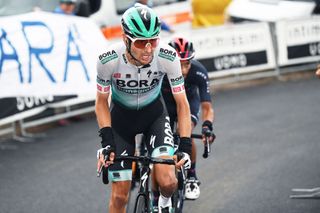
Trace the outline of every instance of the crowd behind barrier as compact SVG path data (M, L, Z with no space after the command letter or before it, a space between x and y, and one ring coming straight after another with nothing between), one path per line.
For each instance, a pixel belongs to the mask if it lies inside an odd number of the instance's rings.
M27 128L52 122L56 120L94 111L95 87L95 63L98 57L108 60L118 56L110 52L97 55L106 42L97 26L80 17L71 17L67 19L58 15L41 12L36 12L28 14L5 18L0 20L0 110L0 136L10 134L14 135L26 133ZM279 76L288 71L299 71L315 69L315 65L320 59L320 16L313 16L307 19L301 20L280 21L273 23L250 23L234 24L176 32L173 36L182 35L193 41L196 51L196 58L208 68L210 78L217 85L242 80L274 76ZM45 117L37 118L38 115L55 108L64 108L59 114L51 114ZM64 27L56 24L59 18L63 19ZM44 36L34 36L40 33ZM87 103L83 107L81 103Z

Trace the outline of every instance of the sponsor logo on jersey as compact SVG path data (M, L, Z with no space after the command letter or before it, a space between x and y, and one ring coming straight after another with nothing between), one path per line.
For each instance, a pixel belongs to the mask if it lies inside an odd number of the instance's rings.
M97 75L97 82L99 85L106 86L110 85L110 81L109 80L105 80L101 78L100 79Z
M131 78L131 74L126 74L125 77L127 78Z
M147 73L149 79L152 73L152 71L150 69Z
M147 80L138 80L140 81L135 80L131 80L127 81L122 79L117 79L116 81L116 85L122 87L128 87L132 88L139 87L139 88L144 87L149 87L155 85L159 83L159 79L154 79L150 82Z
M153 149L155 144L156 135L151 135L150 140L150 145Z
M123 59L126 64L128 64L128 62L126 58L125 54L122 54Z
M118 56L116 52L114 51L116 50L111 50L113 51L109 51L100 55L99 54L99 59L102 64L104 64L114 59L118 58Z
M173 86L182 84L184 81L184 79L182 75L181 76L173 79L170 79L171 85L173 85Z
M164 140L164 144L168 145L172 147L174 146L173 135L171 129L170 123L170 119L169 116L166 116L165 128L164 131L165 135Z
M165 48L160 48L159 56L163 58L167 59L171 61L175 61L174 60L176 57L176 51L172 50L164 49Z
M131 80L127 81L122 79L117 79L116 81L116 85L118 90L129 94L140 94L148 92L158 86L160 81L159 79L154 79L150 82L147 80L141 80L139 81L135 80Z
M184 91L185 87L184 89L184 85L179 85L181 86L173 87L172 89L173 93L179 93L183 91Z
M113 78L117 78L115 79L120 78L121 78L121 73L114 73L113 76Z

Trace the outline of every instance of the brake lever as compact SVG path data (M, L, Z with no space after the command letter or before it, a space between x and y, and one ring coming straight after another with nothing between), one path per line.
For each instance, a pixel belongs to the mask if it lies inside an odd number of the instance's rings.
M212 135L211 131L207 130L209 131L206 131L204 135L205 135L205 139L204 152L202 156L204 157L202 158L208 158L209 154L211 151L211 145L209 141L209 139Z

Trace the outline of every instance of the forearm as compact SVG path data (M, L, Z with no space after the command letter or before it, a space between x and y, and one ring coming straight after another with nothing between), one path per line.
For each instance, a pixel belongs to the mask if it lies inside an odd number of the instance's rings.
M95 107L95 111L97 119L98 125L100 129L104 127L110 127L111 125L111 117L108 103L107 98L97 98L96 100Z
M202 115L202 120L205 121L207 120L213 122L214 120L214 111L211 103L209 102L203 102L201 103Z
M189 105L187 101L185 102L187 103L182 103L181 106L177 106L177 113L180 137L190 137L191 135L191 118Z

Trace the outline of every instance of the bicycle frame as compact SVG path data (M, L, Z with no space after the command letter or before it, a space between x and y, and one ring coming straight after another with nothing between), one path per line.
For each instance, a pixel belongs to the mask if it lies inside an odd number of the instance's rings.
M172 197L172 205L175 209L175 213L180 213L182 212L185 196L186 170L182 167L179 172L178 170L177 172L178 184L178 189L174 194ZM205 134L205 142L204 147L203 158L207 158L209 155L211 151L210 147L211 145L209 141L210 135L211 137L211 132L208 133L210 134ZM145 192L149 192L149 188L144 189L144 186L141 186L141 180L140 180L139 194L141 194L146 190ZM197 139L201 139L201 142L203 137L202 134L192 134L191 137ZM179 141L179 137L175 132L174 134L174 138ZM144 176L145 172L141 170L141 179ZM139 151L144 154L145 154L146 150L141 150ZM145 193L143 194L149 198L150 194ZM142 148L144 149L143 144L142 142Z
M185 196L185 192L186 176L186 172L184 168L183 166L177 174L178 182L178 190L175 192L173 201L173 205L175 208L175 213L182 213ZM205 134L205 142L204 147L203 158L207 158L209 155L211 151L210 147L211 145L209 141L209 137L211 136L211 132L210 134ZM203 137L202 134L193 134L192 133L191 138L200 139L202 140ZM178 140L179 140L177 136L178 136L175 132L174 137ZM178 158L179 160L179 155Z
M120 156L115 159L115 161L120 161L124 160L135 161L136 163L140 163L141 169L141 178L140 178L138 194L137 194L135 202L134 213L151 213L152 211L150 204L151 204L149 184L150 175L153 164L160 164L175 165L175 163L173 159L153 158L154 157L144 156Z

